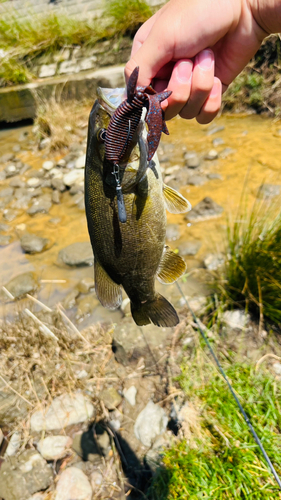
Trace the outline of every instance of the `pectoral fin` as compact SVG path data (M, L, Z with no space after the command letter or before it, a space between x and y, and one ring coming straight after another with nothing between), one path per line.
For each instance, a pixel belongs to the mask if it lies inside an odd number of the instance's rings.
M121 305L122 301L122 296L121 287L114 282L108 275L104 269L96 259L94 262L95 284L95 289L97 296L99 300L103 306L111 309L115 309Z
M166 245L159 265L157 273L157 277L160 282L164 284L170 284L175 282L179 277L183 275L186 269L186 265L183 259L179 255L174 252Z
M188 200L187 200L178 192L172 188L164 184L163 185L163 191L166 208L170 213L178 214L181 213L185 213L191 210L191 205Z

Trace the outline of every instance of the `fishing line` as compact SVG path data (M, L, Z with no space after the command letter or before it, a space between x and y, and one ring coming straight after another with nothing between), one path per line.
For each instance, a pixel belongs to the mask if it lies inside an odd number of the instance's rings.
M262 444L251 422L238 398L233 389L210 343L199 323L195 314L191 308L185 296L179 283L177 281L176 284L197 326L200 333L209 349L212 356L223 377L227 384L229 389L237 404L242 415L262 453L281 491L281 481L278 474L275 469Z

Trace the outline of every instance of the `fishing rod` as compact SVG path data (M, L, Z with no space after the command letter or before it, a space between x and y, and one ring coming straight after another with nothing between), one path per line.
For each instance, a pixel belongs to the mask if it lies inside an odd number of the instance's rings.
M235 393L216 355L195 314L191 308L185 296L179 283L177 281L176 284L183 298L185 303L189 310L192 316L194 321L198 327L198 329L208 348L219 370L228 386L229 389L237 404L240 411L243 416L245 421L251 432L263 455L278 485L281 491L281 481L279 476L266 452L253 426L242 405L239 399Z

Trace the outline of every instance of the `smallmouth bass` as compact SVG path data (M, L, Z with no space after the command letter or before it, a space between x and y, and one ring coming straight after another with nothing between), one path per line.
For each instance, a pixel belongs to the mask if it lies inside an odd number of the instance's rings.
M97 296L103 306L114 309L122 304L122 286L131 301L131 311L134 321L141 326L153 323L158 326L169 327L176 325L179 320L174 307L160 294L155 291L155 278L164 283L174 283L185 271L186 267L182 258L165 245L166 223L166 208L172 213L184 213L191 209L189 202L181 195L163 183L157 153L148 163L147 131L142 117L126 154L119 165L120 184L122 190L126 221L121 223L118 214L119 207L117 199L115 174L112 163L105 157L105 146L102 136L108 127L111 117L122 100L124 89L98 89L98 98L90 112L85 173L85 203L88 228L95 259L94 263L95 287Z

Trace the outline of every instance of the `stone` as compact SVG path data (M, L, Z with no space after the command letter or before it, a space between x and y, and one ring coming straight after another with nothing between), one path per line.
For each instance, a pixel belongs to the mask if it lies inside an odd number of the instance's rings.
M228 147L224 148L223 151L221 151L220 156L220 157L224 159L231 155L235 153L236 151L235 149Z
M206 176L202 175L193 175L188 178L188 183L189 185L200 186L204 184L208 181L208 178Z
M96 64L97 58L96 56L92 56L92 57L82 59L80 62L80 70L82 71L92 69Z
M0 163L6 163L13 160L15 156L14 153L7 153L3 155L0 158Z
M196 255L200 248L202 244L201 243L199 240L192 240L190 241L186 241L178 245L179 254L182 256L192 256Z
M58 259L64 263L70 266L93 266L94 258L92 248L90 242L76 242L66 247L59 252Z
M16 276L6 284L5 283L5 288L12 294L15 299L20 298L24 296L25 294L34 292L37 286L37 282L32 272L28 272Z
M75 168L78 169L85 168L86 156L86 154L82 154L84 155L79 156L75 162Z
M188 152L184 154L185 165L189 168L197 168L200 166L201 162L201 161L197 153L195 152Z
M43 251L48 247L49 241L47 238L43 238L32 234L26 233L20 239L20 243L22 248L24 252L32 254L39 253Z
M55 177L51 180L51 186L56 190L60 192L62 192L66 190L66 187L62 179Z
M80 68L78 64L72 61L63 61L60 65L59 70L59 74L63 74L78 73L80 69Z
M82 169L77 169L69 172L63 176L63 181L66 186L70 187L74 185L74 184L78 184L84 180L84 170Z
M48 160L44 162L43 161L42 167L45 171L49 171L53 168L54 168L55 165L53 161L49 160Z
M124 398L128 401L131 406L135 406L136 402L136 398L137 390L135 386L133 385L127 389L126 388L123 392Z
M9 221L7 222L12 222L19 214L18 210L9 209L5 209L3 212L3 216L4 220Z
M54 190L52 193L52 202L55 204L60 204L61 200L60 192L58 190Z
M19 172L19 168L15 165L8 165L5 169L5 173L7 178L12 177L18 174Z
M95 286L95 282L93 278L89 276L85 276L78 284L77 287L80 293L86 294L90 292Z
M19 175L18 177L16 177L12 178L9 184L11 187L16 188L23 188L25 187L25 183L21 178Z
M16 144L17 145L14 145L12 149L13 149L13 152L17 153L21 151L21 146Z
M28 187L33 187L35 188L40 186L41 185L41 181L40 178L34 177L32 177L28 179L26 183Z
M169 241L174 241L180 238L180 226L177 224L168 224L166 230L166 240Z
M37 449L43 457L44 459L49 460L58 460L64 457L67 453L72 444L72 440L69 436L58 435L56 436L49 436L44 439L40 440L37 446Z
M112 410L116 409L118 405L122 402L122 398L115 388L111 387L110 388L104 389L99 395L99 399L103 402L105 406L108 410Z
M244 310L236 309L238 310L229 311L225 311L222 316L222 320L224 324L232 329L243 330L247 325L250 319L248 314L246 314Z
M66 160L63 158L61 158L61 159L57 161L57 166L61 167L65 167L66 165Z
M209 136L224 130L225 128L225 126L221 125L222 126L217 126L213 124L208 127L206 135Z
M49 137L45 137L47 138L42 139L39 144L39 150L42 150L50 146L51 142L51 139Z
M32 206L26 212L30 215L34 215L38 213L48 213L52 205L51 197L43 195L44 196L40 197L34 201Z
M280 195L281 191L281 185L268 184L266 183L264 184L262 184L258 190L257 195L258 198L261 199L265 198L270 199L271 199Z
M92 488L94 492L99 489L102 483L103 479L103 477L101 473L97 471L93 471L90 477L90 480Z
M101 304L100 303L95 294L96 293L92 293L78 299L77 302L77 312L78 316L83 316L89 314L91 314L95 309L97 307Z
M218 173L210 173L207 175L208 179L212 180L216 179L221 180L224 178Z
M136 420L134 427L134 432L136 437L141 441L144 446L150 447L157 436L158 436L165 432L168 422L168 418L163 408L156 404L151 401L149 401L145 408L140 412Z
M77 298L79 294L79 290L75 287L67 294L63 301L63 305L66 310L70 309L75 306L76 302L76 298Z
M0 235L0 246L7 246L11 241L12 237L9 235Z
M35 494L28 498L28 500L47 500L47 496L45 494L41 493L35 493Z
M186 220L194 221L199 221L206 220L217 217L221 215L223 211L223 207L214 202L211 197L205 197L204 199L192 208L192 209L185 217Z
M61 429L69 425L75 424L86 421L94 416L94 407L86 397L81 392L77 392L72 395L67 394L63 394L54 399L46 412L38 411L33 414L30 421L31 429L33 431L39 432L43 430L54 430Z
M214 147L216 147L224 144L224 140L222 138L218 137L219 138L214 138L212 142Z
M15 190L11 187L6 187L8 188L5 188L1 190L0 191L0 198L9 197L11 197L13 195L14 191Z
M224 264L224 259L223 255L219 254L209 254L205 257L204 261L204 265L206 268L207 269L211 271L215 271L216 270Z
M93 463L100 462L100 457L102 456L107 457L110 450L111 449L109 436L104 427L97 423L85 432L79 432L74 435L72 447L75 452L84 460L89 461Z
M8 446L5 452L5 457L10 457L15 455L19 449L21 445L21 432L14 432L12 435L8 444Z
M50 64L44 64L40 67L39 74L39 78L45 78L54 76L56 73L57 68L57 64L56 63L52 63Z
M124 320L115 326L113 335L112 348L116 360L125 366L132 364L137 364L138 360L142 357L146 366L155 365L155 358L158 359L164 354L172 334L172 328L161 328L161 329L154 325L147 325L143 332L140 329L133 321L130 317L122 319Z
M0 231L3 232L7 232L11 230L11 228L8 224L2 223L0 223Z
M205 156L205 159L211 161L212 161L218 158L218 153L215 149L211 149Z
M71 187L69 192L71 195L75 195L79 193L84 193L84 182L79 183L81 184L75 184Z
M6 173L3 169L1 172L0 170L0 181L2 181L6 179Z
M30 496L38 491L43 490L49 487L53 479L53 475L51 469L41 455L35 450L30 449L26 450L17 457L11 457L6 461L2 463L0 471L0 498L7 500L27 500Z
M273 362L273 366L272 364L273 369L277 375L281 376L281 363L279 362L275 362L274 364Z
M90 483L87 477L82 470L72 466L64 470L59 477L56 489L55 500L91 500L92 496L92 488Z

